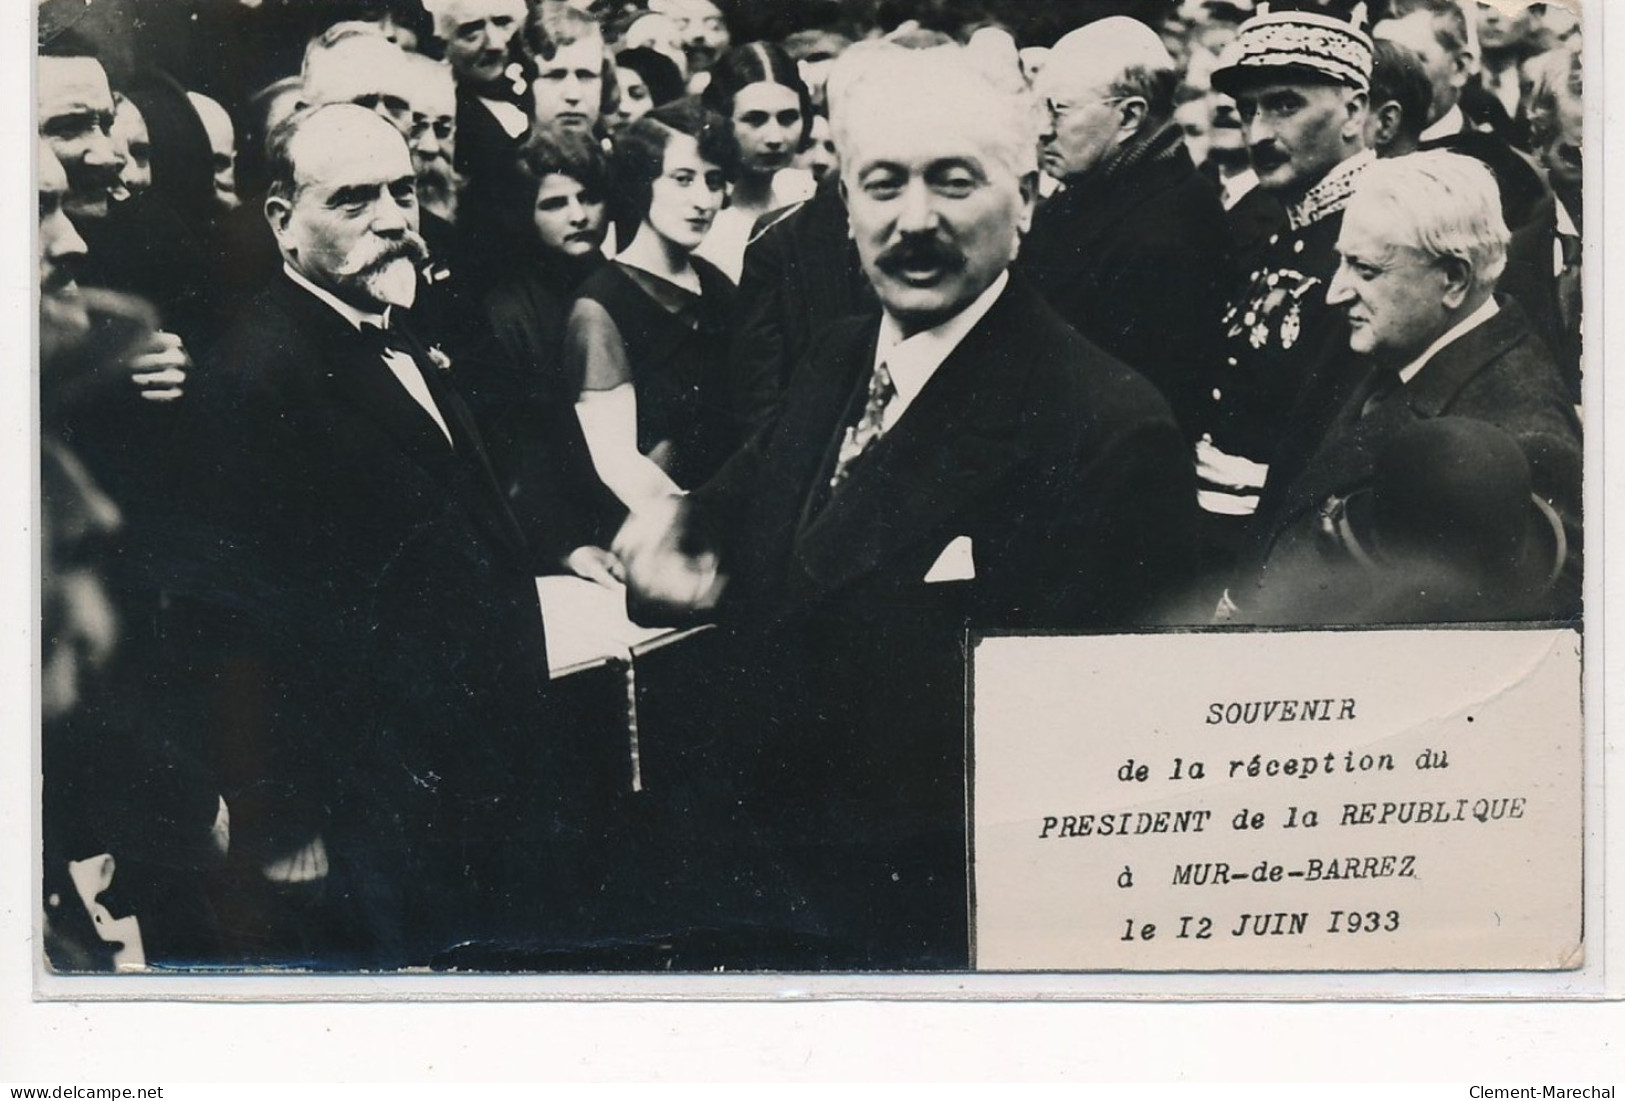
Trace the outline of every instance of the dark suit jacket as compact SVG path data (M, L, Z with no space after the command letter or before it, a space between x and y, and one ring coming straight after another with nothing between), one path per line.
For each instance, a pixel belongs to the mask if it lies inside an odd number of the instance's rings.
M1514 231L1529 224L1535 216L1543 198L1550 193L1537 168L1505 139L1495 134L1468 128L1458 133L1424 142L1420 150L1442 150L1459 153L1479 160L1492 170L1500 191L1503 217L1509 229Z
M1144 161L1098 183L1080 180L1039 209L1023 247L1019 265L1059 314L1086 338L1144 375L1160 389L1189 435L1205 405L1203 381L1220 356L1221 317L1235 277L1233 236L1218 198L1181 147L1167 155Z
M514 171L518 151L524 140L524 134L518 140L510 136L471 88L460 84L457 89L455 169L467 180L487 178L494 174Z
M769 379L771 392L779 395L819 331L834 320L873 308L876 303L849 236L845 207L834 184L826 182L813 197L791 211L766 215L771 222L747 248L738 293L729 368L743 389L755 391L752 380ZM770 420L774 409L760 411Z
M1566 316L1562 300L1565 290L1557 273L1556 261L1562 252L1556 221L1555 198L1549 194L1538 206L1529 223L1513 232L1507 251L1506 267L1498 283L1499 290L1515 299L1524 310L1536 335L1551 349L1574 402L1580 403L1582 394L1581 377L1582 334L1580 321L1583 311L1577 295L1572 305L1572 313ZM1577 260L1574 271L1577 279L1583 266Z
M548 671L542 622L524 541L493 479L473 420L446 375L431 366L422 373L453 436L455 449L346 320L305 290L279 275L217 351L192 399L199 424L200 500L191 576L176 577L200 631L214 638L226 678L216 705L233 811L234 845L276 856L321 834L334 864L333 895L353 912L358 941L338 945L317 964L419 962L453 938L494 936L523 891L503 865L513 846L531 846L518 798L544 730L541 706ZM527 790L522 802L540 810L540 791Z
M1101 628L1132 624L1187 572L1194 498L1188 453L1164 401L1145 380L1073 333L1030 288L1014 277L1006 292L942 365L896 426L864 455L838 490L825 494L842 430L861 410L877 335L878 317L840 322L826 330L797 371L778 424L691 498L698 525L713 524L731 580L722 613L734 649L714 670L721 711L704 774L736 786L732 802L744 810L732 833L748 848L731 874L712 878L748 884L736 921L798 930L814 946L800 956L734 961L748 965L843 967L963 967L967 963L965 744L966 628ZM975 576L929 584L924 578L947 546L967 537Z
M1321 505L1334 495L1343 496L1370 484L1378 456L1402 429L1415 421L1448 415L1488 421L1509 433L1520 445L1530 466L1534 490L1552 504L1565 525L1571 574L1560 587L1571 607L1560 610L1577 613L1581 539L1580 504L1582 457L1579 423L1548 350L1531 332L1523 312L1515 302L1502 298L1500 311L1493 318L1440 350L1409 383L1362 418L1361 411L1372 391L1371 381L1356 388L1329 427L1316 452L1287 485L1268 484L1250 534L1252 562L1262 564L1237 599L1245 609L1250 590L1267 581L1273 563L1304 561L1316 539Z

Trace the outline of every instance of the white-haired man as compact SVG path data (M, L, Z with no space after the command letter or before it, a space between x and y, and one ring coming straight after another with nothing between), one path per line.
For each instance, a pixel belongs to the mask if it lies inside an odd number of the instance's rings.
M883 309L824 329L792 378L780 419L716 479L687 498L674 524L635 516L621 542L635 594L690 608L716 604L728 639L714 679L722 688L708 779L736 785L717 805L741 808L731 836L750 847L718 881L748 886L728 919L801 937L801 947L733 962L820 967L965 967L968 961L965 857L964 634L967 627L1100 627L1130 624L1183 572L1193 492L1179 432L1166 404L1147 381L1082 340L1009 268L1030 222L1036 186L1034 116L1025 97L1000 88L960 47L893 52L839 93L834 122L853 239Z
M1022 268L1061 316L1087 338L1146 376L1162 391L1189 434L1205 405L1206 367L1220 356L1220 319L1234 279L1232 235L1217 193L1197 172L1173 115L1178 74L1162 41L1148 25L1128 17L1108 17L1066 34L1057 42L1035 88L1043 100L1042 159L1045 170L1065 183L1065 190L1040 207L1022 254Z
M527 76L519 71L512 44L525 25L528 10L525 0L426 0L425 7L434 18L435 35L445 43L445 56L457 81L457 130L456 169L469 179L491 171L500 171L511 159L530 130L530 92Z
M1327 300L1348 315L1347 359L1362 378L1305 464L1295 470L1274 468L1248 542L1253 570L1232 596L1245 613L1254 592L1282 562L1297 567L1322 545L1339 503L1371 482L1375 464L1388 443L1416 421L1448 416L1489 422L1511 435L1528 460L1534 491L1555 510L1565 526L1572 570L1578 567L1581 454L1579 423L1550 353L1534 335L1517 303L1494 292L1505 266L1508 236L1492 174L1475 159L1436 150L1383 161L1366 172L1347 207L1338 244L1339 264ZM1578 612L1578 572L1561 591L1572 604L1547 609L1553 614Z

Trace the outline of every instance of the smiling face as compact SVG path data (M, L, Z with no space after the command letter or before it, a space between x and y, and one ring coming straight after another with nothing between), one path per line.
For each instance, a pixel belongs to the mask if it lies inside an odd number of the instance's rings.
M1264 188L1279 193L1287 202L1308 190L1338 164L1362 148L1365 113L1365 94L1342 86L1300 83L1269 83L1236 90L1235 100L1253 165Z
M742 174L769 175L792 164L802 134L803 120L799 96L793 89L772 82L761 81L745 86L735 95L732 114L734 132L740 151Z
M887 113L867 111L842 124L842 181L852 232L864 270L888 313L909 333L928 329L953 316L981 294L1009 265L1031 220L1034 191L997 156L998 137L988 131L996 123L989 118L969 117L951 101L917 97Z
M602 197L592 193L573 177L562 173L552 173L541 179L533 209L533 221L540 240L547 249L572 257L586 256L601 246L606 232L605 204Z
M119 187L124 158L118 153L111 136L116 111L106 72L98 61L89 57L38 58L38 134L48 142L66 174L68 189L64 204L69 215L78 220L99 220L107 216L111 193Z
M652 183L650 207L645 222L662 238L684 251L691 251L701 243L722 205L726 191L726 177L720 167L702 157L696 139L680 132L671 132L664 151L662 174Z
M1377 207L1355 201L1347 208L1338 244L1340 264L1327 293L1328 304L1344 307L1350 324L1350 350L1397 369L1412 360L1452 325L1454 300L1447 266L1412 246L1400 243Z
M560 47L551 60L537 59L538 73L533 85L535 102L535 118L539 126L567 131L588 132L596 125L600 114L602 90L603 47L600 38L590 36Z

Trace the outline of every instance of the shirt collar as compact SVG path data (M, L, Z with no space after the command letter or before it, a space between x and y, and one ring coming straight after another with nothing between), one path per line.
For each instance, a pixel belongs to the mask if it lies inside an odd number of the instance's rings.
M1259 180L1255 170L1249 167L1231 177L1221 179L1221 204L1226 211L1233 209L1242 199L1258 186Z
M293 282L307 290L334 310L358 331L365 325L388 329L390 321L390 308L386 307L381 313L370 313L359 309L341 300L328 291L316 285L285 261L283 271Z
M1438 338L1416 359L1398 372L1402 383L1409 383L1430 361L1438 351L1488 321L1499 312L1498 304L1493 295L1475 311Z
M885 362L897 394L887 406L886 426L890 427L920 392L940 366L992 307L1009 283L1009 275L1006 269L980 295L958 313L934 327L904 338L900 326L889 313L883 315L874 361L876 366Z
M1466 128L1464 115L1458 103L1432 124L1424 128L1418 139L1424 143L1453 136L1462 133Z

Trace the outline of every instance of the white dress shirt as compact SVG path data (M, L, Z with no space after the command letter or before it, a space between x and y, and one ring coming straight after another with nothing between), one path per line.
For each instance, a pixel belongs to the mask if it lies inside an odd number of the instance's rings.
M975 299L957 314L934 327L904 338L900 324L888 313L883 316L874 359L875 366L885 363L892 378L896 393L887 405L882 419L883 431L890 431L901 418L941 365L992 307L1009 283L1007 271L1002 273Z
M1259 185L1259 179L1255 170L1249 167L1229 177L1221 177L1221 204L1225 211L1231 210L1254 189Z
M390 348L381 356L384 362L414 401L431 417L451 445L452 437L415 360L410 356ZM365 325L387 330L390 320L390 307L379 313L370 313L345 302L309 280L285 262L284 271L291 280L311 293L338 313L359 332Z

